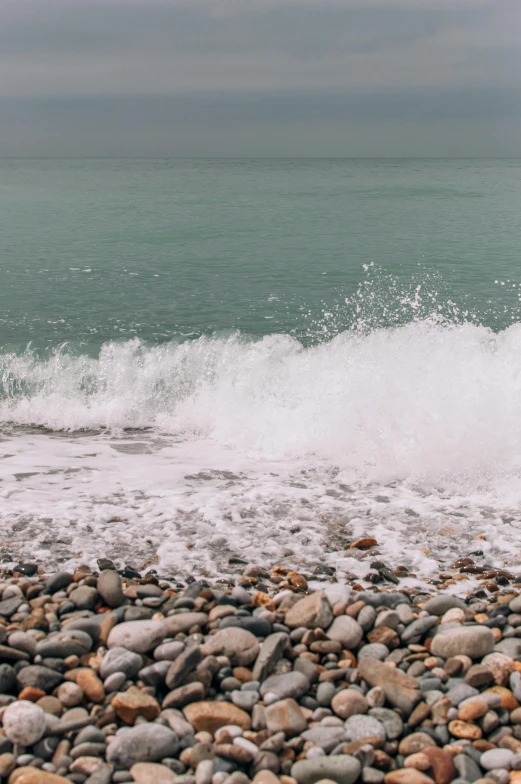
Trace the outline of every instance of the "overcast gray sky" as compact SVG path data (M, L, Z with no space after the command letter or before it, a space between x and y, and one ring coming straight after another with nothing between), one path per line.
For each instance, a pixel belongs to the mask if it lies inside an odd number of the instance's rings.
M521 0L0 0L0 155L261 156L521 156Z

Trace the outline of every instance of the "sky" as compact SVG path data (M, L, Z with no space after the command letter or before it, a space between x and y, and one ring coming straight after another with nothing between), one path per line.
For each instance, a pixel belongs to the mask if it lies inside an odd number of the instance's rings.
M269 156L424 157L521 156L521 0L0 0L0 156L117 156L260 157Z

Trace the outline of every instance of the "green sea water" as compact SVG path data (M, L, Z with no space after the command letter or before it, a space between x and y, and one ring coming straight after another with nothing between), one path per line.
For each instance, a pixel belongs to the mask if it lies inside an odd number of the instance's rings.
M346 573L365 579L369 563L346 546L367 534L378 539L378 557L391 566L405 563L414 575L430 577L450 568L457 555L475 554L477 534L486 567L505 566L521 577L521 160L0 160L0 563L35 557L50 565L93 563L102 554L138 566L157 562L172 574L213 575L229 572L232 554L260 564L284 562L302 571L318 560L337 569L339 581Z
M67 343L73 350L95 355L104 342L138 337L150 344L236 330L253 337L282 332L311 343L353 324L353 296L368 284L367 264L376 265L369 274L372 300L366 298L363 312L381 327L408 318L418 285L422 287L421 308L460 313L499 330L518 319L517 282L521 281L521 160L128 160L5 160L0 160L0 351L23 351L29 343L39 351Z

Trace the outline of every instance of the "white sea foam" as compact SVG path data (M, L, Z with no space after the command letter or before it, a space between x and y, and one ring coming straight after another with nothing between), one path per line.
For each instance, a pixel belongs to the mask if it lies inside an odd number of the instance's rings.
M382 545L382 554L394 563L405 561L420 574L431 574L454 559L456 552L471 548L474 535L485 533L489 541L482 546L491 564L515 566L521 543L518 511L521 495L521 324L498 333L471 324L445 325L426 320L391 329L343 333L323 344L307 348L288 336L274 335L252 343L235 336L148 347L136 341L104 344L97 359L60 352L43 361L30 354L1 357L0 419L6 432L0 474L7 548L28 552L28 537L44 552L47 540L63 539L48 546L57 558L91 558L105 550L136 560L158 550L163 564L205 569L222 568L231 552L275 560L289 550L293 559L322 560L363 575L367 569L364 562L344 557L345 544L358 534L373 533ZM37 425L56 430L105 429L101 434L52 435L13 430L13 426ZM123 432L125 428L151 429L136 435ZM42 534L42 518L52 518Z

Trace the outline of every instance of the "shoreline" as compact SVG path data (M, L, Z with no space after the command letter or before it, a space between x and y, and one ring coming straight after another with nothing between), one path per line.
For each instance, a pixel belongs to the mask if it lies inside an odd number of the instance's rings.
M98 571L86 567L49 574L35 564L19 564L19 571L0 570L0 776L12 784L122 784L133 781L142 784L310 784L327 779L338 784L438 784L482 780L502 784L521 782L521 585L505 572L462 598L446 592L456 584L475 584L455 577L472 574L473 564L463 563L438 586L405 588L385 581L369 586L336 582L333 574L311 575L294 572L280 564L270 569L250 564L236 564L241 573L234 579L165 581L151 571L144 575L126 568L120 575L109 560L100 558Z

